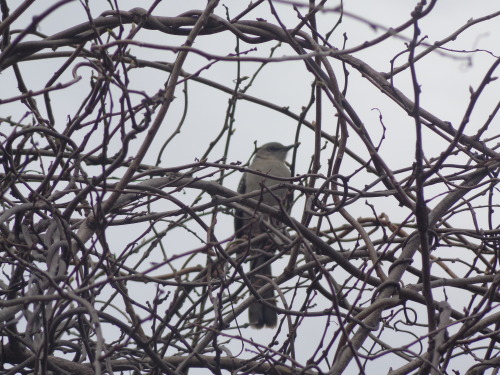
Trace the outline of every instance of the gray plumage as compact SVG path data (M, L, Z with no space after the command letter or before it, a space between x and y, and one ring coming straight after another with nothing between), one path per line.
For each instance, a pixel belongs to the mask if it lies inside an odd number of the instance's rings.
M262 191L261 195L252 198L270 206L279 206L279 200L285 200L288 193L286 189L273 190L273 195L262 188L262 184L269 187L283 182L269 177L273 176L286 178L290 176L290 171L285 162L288 151L296 145L284 146L277 142L271 142L258 148L249 168L267 175L266 177L260 175L249 173L244 174L238 187L238 192L242 194L258 190ZM249 308L249 321L252 328L273 327L277 325L277 314L275 310L256 301ZM236 237L246 236L251 237L261 234L264 230L258 218L249 215L237 210L235 220L235 227ZM270 259L274 251L273 242L265 240L255 245L250 254L252 259L250 266L251 270L259 267ZM273 288L260 296L268 302L276 306ZM254 288L258 289L265 285L265 281L252 275L250 280ZM271 277L271 265L267 264L256 274ZM263 220L269 220L265 216Z

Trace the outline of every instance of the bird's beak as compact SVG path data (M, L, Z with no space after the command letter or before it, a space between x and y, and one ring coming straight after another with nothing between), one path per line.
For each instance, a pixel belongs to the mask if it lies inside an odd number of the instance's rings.
M287 150L287 151L291 149L299 146L300 144L300 142L297 142L297 143L287 146L285 146L285 150Z

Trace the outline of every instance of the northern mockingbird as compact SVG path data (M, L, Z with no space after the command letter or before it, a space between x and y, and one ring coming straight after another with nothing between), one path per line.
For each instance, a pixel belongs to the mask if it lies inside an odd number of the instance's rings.
M291 173L285 162L288 151L297 145L285 146L276 142L270 142L258 148L249 168L267 175L263 176L251 173L244 173L238 187L238 192L242 194L259 190L262 194L253 198L263 203L272 206L279 206L280 202L285 200L287 195L287 189L273 190L271 194L266 188L283 182L272 178L272 176L289 178ZM273 327L277 325L277 314L275 310L256 301L249 308L249 322L252 328ZM235 218L235 229L236 237L240 238L246 235L251 238L265 232L259 219L241 211L237 211ZM255 245L250 253L251 257L250 268L252 270L267 262L271 258L275 248L275 244L267 239ZM258 289L267 283L256 276L261 275L271 277L271 265L267 264L260 269L257 274L250 278L253 288ZM272 289L261 296L267 302L275 305L274 291ZM269 220L264 215L263 220Z

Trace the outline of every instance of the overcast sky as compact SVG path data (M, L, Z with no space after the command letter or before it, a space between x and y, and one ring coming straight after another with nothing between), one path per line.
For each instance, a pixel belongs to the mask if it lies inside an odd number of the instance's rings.
M500 55L500 22L497 18L472 27L445 46L450 52L444 50L431 54L416 64L418 79L422 90L421 107L456 127L461 120L470 98L469 87L477 87L494 60ZM358 113L376 145L382 134L381 116L386 130L385 139L380 152L393 170L411 165L414 159L415 141L414 120L353 69L349 69L349 83L346 98ZM179 134L167 148L162 158L161 166L170 167L190 163L201 157L221 130L226 116L229 95L189 80L187 116ZM356 47L407 21L417 1L385 0L345 0L343 19L329 41L340 49L347 35L346 48ZM247 161L254 148L254 141L259 145L273 140L288 144L294 143L297 122L291 118L254 103L239 101L234 126L235 132L230 145L227 162ZM299 60L267 64L246 93L261 98L299 114L309 101L313 77ZM420 22L421 34L428 46L448 37L470 19L485 16L499 10L499 0L439 0L431 15ZM392 59L405 48L412 36L409 30L376 46L354 54L379 72L390 72ZM88 91L88 80L83 80L72 88L51 94L52 102L56 104L56 128L63 129L67 117L72 115ZM41 22L38 31L50 35L88 19L79 2L75 1L60 8ZM177 127L184 109L183 87L178 86L176 97L162 129L144 162L154 165L161 146ZM50 60L21 63L20 68L32 91L41 90L61 62ZM152 95L162 89L168 74L151 69L132 69L130 88ZM478 103L465 133L471 135L481 127L499 100L499 83L493 83ZM229 32L197 37L194 47L213 54L223 56L234 53L235 37ZM218 62L201 71L200 76L233 88L237 67L234 62ZM192 9L203 9L207 1L162 1L152 13L158 16L174 16ZM296 173L307 173L313 148L313 131L303 128L296 166ZM308 358L315 346L307 346L307 340L316 340L323 330L324 318L316 321L308 320L302 327L303 346L298 353L300 359ZM143 30L136 39L150 43L175 46L183 43L185 38ZM173 62L176 56L173 52L143 47L131 47L132 52L139 58ZM0 100L20 94L12 70L8 69L0 74ZM12 27L20 30L56 1L37 1ZM424 146L427 158L437 157L448 144L430 132L425 132ZM338 21L339 13L333 10L339 3L333 2L318 17L319 28L324 35ZM288 3L275 3L282 21L291 29L299 23L295 12ZM275 42L255 45L240 43L240 51L255 49L244 56L267 57ZM240 0L222 1L214 13L225 18L225 4L233 17L248 4ZM0 105L0 117L23 118L27 109L18 103ZM191 53L183 67L186 72L195 73L212 62ZM334 135L337 124L336 112L326 104L323 119L323 130ZM413 90L408 71L394 77L394 85L411 98ZM273 24L278 23L264 4L243 18L250 20L262 18ZM376 201L380 212L389 209L395 220L401 220L405 214L394 202ZM218 236L225 239L232 234L232 217L219 217ZM199 241L180 232L178 238L171 239L175 245L187 249L199 246ZM372 216L371 208L361 201L351 207L353 217ZM353 133L348 145L366 160L369 154ZM136 233L119 229L119 251L136 237ZM138 6L149 8L151 1L119 1L120 9L127 10ZM248 330L248 335L266 344L274 332ZM255 62L243 62L241 66L242 76L252 76L260 64ZM110 7L104 0L91 3L94 18ZM208 156L209 162L222 158L224 142L220 143ZM292 49L284 45L275 51L274 57L297 55ZM340 172L347 175L360 165L347 159ZM235 189L241 174L235 174L224 182L227 187ZM342 65L331 59L340 83L344 83ZM404 54L395 59L394 66L398 67L407 61L408 55ZM91 70L83 67L77 72L87 78ZM376 368L381 374L396 363L386 363L384 368ZM111 154L119 149L121 144L110 144ZM141 142L140 137L132 146L131 155ZM325 152L322 162L324 169L329 153ZM491 129L500 129L497 118ZM370 181L359 179L359 187ZM313 110L306 120L314 121ZM187 192L186 201L195 196ZM71 79L69 72L62 81ZM237 354L239 348L237 344L233 349ZM304 14L308 8L299 8ZM295 207L298 213L304 207Z

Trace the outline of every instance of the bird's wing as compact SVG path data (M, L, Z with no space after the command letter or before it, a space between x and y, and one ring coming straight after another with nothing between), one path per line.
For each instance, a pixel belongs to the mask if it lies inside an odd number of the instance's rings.
M244 234L240 231L244 224L243 221L243 212L240 210L236 209L235 212L234 224L236 237L239 238ZM243 174L243 175L239 183L237 190L238 193L242 194L246 193L246 174Z

